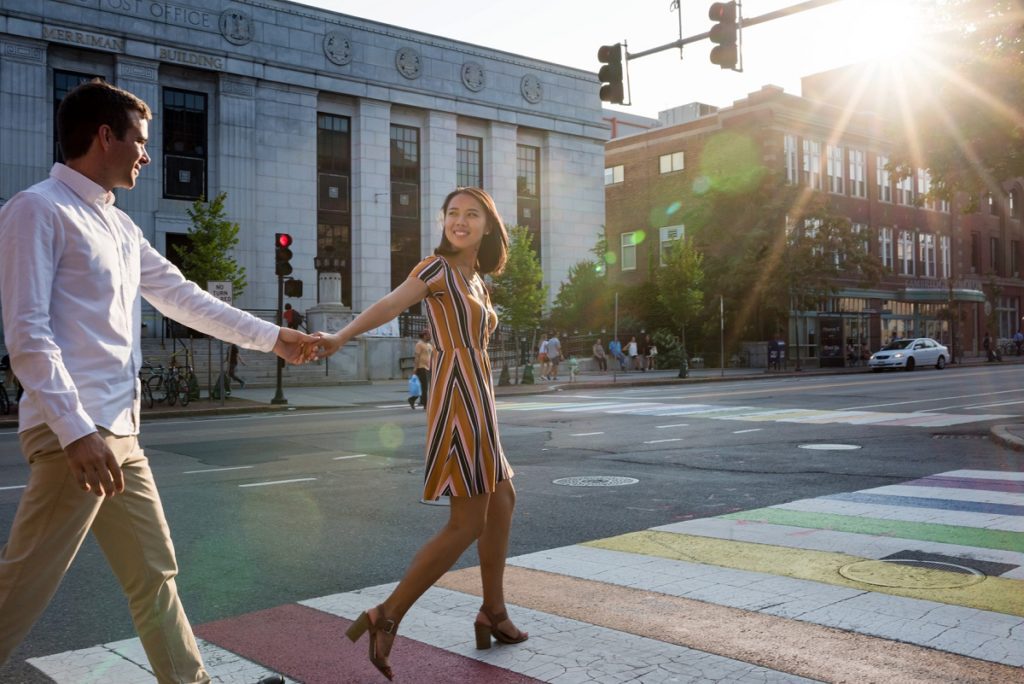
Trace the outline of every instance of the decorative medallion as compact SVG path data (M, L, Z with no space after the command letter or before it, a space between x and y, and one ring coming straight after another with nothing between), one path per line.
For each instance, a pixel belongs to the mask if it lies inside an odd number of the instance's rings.
M252 41L254 33L254 26L251 17L246 13L236 9L228 9L221 13L219 24L222 36L231 43L237 45L243 45Z
M539 79L534 74L527 74L521 80L521 94L530 104L535 104L541 101L543 97L543 88Z
M480 64L473 62L468 62L463 64L461 71L461 76L464 86L471 91L477 92L483 89L486 84L486 78L484 70Z
M352 45L348 36L340 31L330 31L325 35L323 43L323 50L327 58L333 63L337 65L348 65L352 60Z
M406 47L398 50L396 54L396 66L400 74L409 79L416 79L421 75L422 61L419 53L413 48Z

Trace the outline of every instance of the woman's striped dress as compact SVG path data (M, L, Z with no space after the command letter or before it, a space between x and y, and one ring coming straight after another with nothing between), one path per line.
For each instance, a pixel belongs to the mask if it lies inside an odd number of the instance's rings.
M497 317L491 305L485 285L477 273L468 279L442 256L431 256L420 262L409 275L426 283L429 293L426 299L428 319L435 346L432 364L432 378L427 407L428 433L423 499L435 500L441 496L465 496L493 492L498 482L510 478L513 472L504 455L499 439L487 344L491 333L497 325Z

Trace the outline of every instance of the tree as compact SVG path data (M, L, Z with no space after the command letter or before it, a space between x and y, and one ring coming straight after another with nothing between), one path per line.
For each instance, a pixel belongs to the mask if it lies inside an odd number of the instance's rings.
M543 273L537 256L532 246L532 237L527 227L515 226L510 228L510 242L508 256L504 271L493 279L492 300L501 310L500 318L517 331L534 330L540 319L543 306L547 298L547 287L542 284Z
M245 269L237 264L230 252L238 243L239 224L225 218L224 205L227 194L223 192L207 203L203 197L195 201L187 211L192 224L189 230L190 241L188 247L174 246L181 261L181 269L184 275L205 289L209 281L232 281L234 298L240 296L246 287Z
M577 263L570 268L568 279L562 283L555 299L550 318L555 327L565 330L604 328L610 327L612 315L608 301L608 285L606 277L600 273L599 264L589 259Z
M921 64L932 72L924 76L915 73L913 79L928 85L905 99L913 111L899 113L893 118L900 122L912 122L912 128L902 129L893 136L902 141L890 165L898 177L906 177L917 167L927 168L932 183L924 200L949 199L961 191L970 197L966 211L976 211L980 198L989 193L1000 196L1000 183L1024 175L1024 68L1024 8L1019 0L932 0L927 6L944 32L933 41L943 46L943 52L932 61Z
M686 326L696 315L703 303L703 256L695 250L690 239L682 237L668 248L662 265L657 271L657 299L666 308L681 336L682 355L680 377L687 377L686 339L685 332Z

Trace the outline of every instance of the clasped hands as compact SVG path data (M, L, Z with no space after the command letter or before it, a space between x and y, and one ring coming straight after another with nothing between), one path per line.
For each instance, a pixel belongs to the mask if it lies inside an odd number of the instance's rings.
M273 352L290 364L301 364L323 359L333 354L344 344L338 333L333 334L321 332L307 334L293 329L281 327Z

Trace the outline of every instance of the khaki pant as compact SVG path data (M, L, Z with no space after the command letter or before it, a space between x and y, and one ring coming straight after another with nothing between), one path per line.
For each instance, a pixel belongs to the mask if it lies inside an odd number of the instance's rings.
M149 465L136 437L117 437L104 430L99 431L124 471L125 491L107 500L82 490L73 477L55 434L44 424L20 434L22 450L30 466L29 480L19 504L7 543L0 552L0 663L5 662L46 608L90 528L128 598L133 621L159 683L176 684L209 682L190 626L178 597L174 579L177 567L169 530Z

